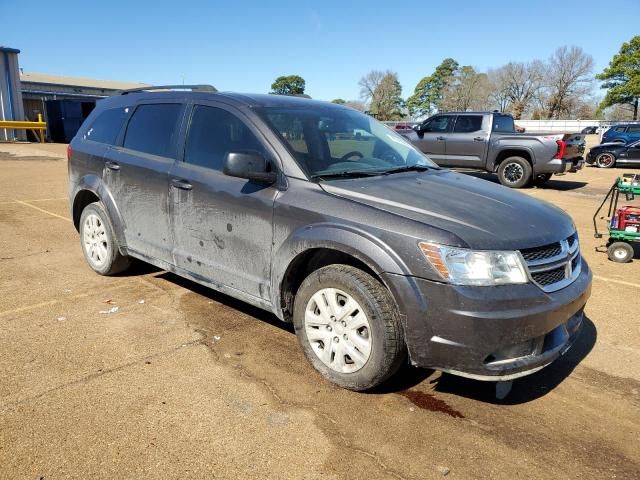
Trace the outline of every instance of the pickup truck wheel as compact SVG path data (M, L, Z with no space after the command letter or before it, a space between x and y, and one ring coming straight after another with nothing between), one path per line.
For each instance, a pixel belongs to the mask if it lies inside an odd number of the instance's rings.
M101 275L113 275L121 272L127 269L130 263L129 258L120 254L111 223L107 213L103 206L98 202L94 202L86 206L82 212L79 225L81 244L86 261L93 270Z
M498 169L498 177L501 184L513 188L523 188L530 183L532 176L532 168L530 163L523 157L513 156L503 160Z
M623 242L613 242L608 248L608 253L609 259L615 262L620 263L626 263L631 261L634 255L634 251L633 247L629 243Z
M611 168L615 166L616 160L615 156L610 153L607 152L599 154L596 158L595 162L598 168Z
M346 265L329 265L313 272L305 279L296 294L293 321L297 337L308 360L328 380L344 388L356 391L368 390L380 385L396 373L405 359L406 352L399 317L394 303L388 290L371 276L359 269Z

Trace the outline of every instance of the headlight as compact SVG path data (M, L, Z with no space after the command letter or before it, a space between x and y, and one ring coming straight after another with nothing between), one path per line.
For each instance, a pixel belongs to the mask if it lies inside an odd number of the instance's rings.
M524 265L518 252L510 251L478 251L424 242L420 242L419 247L427 260L438 272L444 280L452 284L465 285L485 286L528 283L528 279Z

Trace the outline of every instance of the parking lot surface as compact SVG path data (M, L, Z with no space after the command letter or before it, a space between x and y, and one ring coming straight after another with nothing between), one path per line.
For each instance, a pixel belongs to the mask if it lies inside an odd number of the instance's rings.
M583 253L594 272L593 295L587 306L585 327L576 345L560 360L534 375L515 381L510 395L497 401L493 385L426 370L406 369L383 391L367 394L348 392L328 383L305 361L291 329L266 313L171 274L138 263L126 275L99 277L84 262L77 234L68 215L65 145L0 144L0 453L0 479L103 478L387 478L406 479L453 478L533 479L542 478L640 478L640 258L629 264L616 264L595 249L605 244L592 236L591 216L616 176L632 169L601 170L588 167L577 174L555 177L543 188L528 189L523 192L559 206L572 216L580 234Z

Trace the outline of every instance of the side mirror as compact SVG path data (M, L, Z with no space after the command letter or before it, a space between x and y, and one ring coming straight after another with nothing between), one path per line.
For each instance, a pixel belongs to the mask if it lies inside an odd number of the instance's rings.
M420 124L416 124L412 126L412 129L418 133L422 133L422 125Z
M226 156L224 162L223 173L229 176L247 179L260 183L271 184L275 183L277 179L277 174L268 170L268 162L259 152L246 151L248 152L229 152Z

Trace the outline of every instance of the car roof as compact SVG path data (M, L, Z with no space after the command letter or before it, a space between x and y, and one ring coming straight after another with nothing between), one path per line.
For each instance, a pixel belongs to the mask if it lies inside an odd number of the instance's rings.
M109 108L134 104L144 99L151 100L178 100L182 101L186 99L203 100L225 100L238 106L259 107L325 107L330 106L338 108L348 108L341 105L300 96L271 94L258 94L227 92L207 92L172 90L170 91L144 91L128 92L124 95L119 95L108 97L100 102L102 108Z

